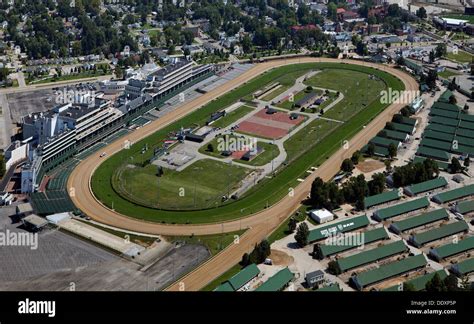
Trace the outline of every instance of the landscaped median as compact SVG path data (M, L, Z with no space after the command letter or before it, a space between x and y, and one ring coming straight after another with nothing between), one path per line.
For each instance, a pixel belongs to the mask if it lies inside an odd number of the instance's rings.
M308 143L303 147L304 151L291 154L294 158L288 163L279 169L275 177L266 179L257 184L237 200L230 200L212 208L188 211L179 211L161 210L143 206L126 199L118 194L113 187L113 180L116 173L124 163L129 163L132 159L136 162L150 158L153 153L153 149L149 149L145 154L140 154L145 144L151 148L157 147L166 137L168 133L193 125L204 125L210 114L229 106L241 98L290 73L295 77L298 71L301 75L311 70L319 69L323 70L344 69L374 75L380 79L393 90L403 90L403 83L395 77L383 71L367 67L348 64L334 63L303 63L280 67L269 71L211 102L176 122L159 130L152 135L131 146L129 150L123 150L107 159L98 167L93 176L91 185L94 194L103 204L119 213L132 217L152 221L166 223L208 223L229 220L255 213L275 203L287 194L289 189L298 186L298 178L304 178L308 169L319 166L340 147L342 142L351 138L388 106L377 100L373 100L358 113L319 136L318 140ZM304 137L305 128L293 136ZM225 177L225 174L215 174L214 177ZM345 97L350 97L351 93L346 93Z

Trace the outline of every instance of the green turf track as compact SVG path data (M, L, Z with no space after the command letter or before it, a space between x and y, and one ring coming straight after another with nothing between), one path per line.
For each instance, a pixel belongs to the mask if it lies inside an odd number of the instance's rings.
M234 219L257 212L281 199L289 190L298 184L297 178L303 178L307 175L305 171L312 166L317 166L322 163L341 146L342 141L348 140L379 114L387 105L381 104L378 100L372 103L359 113L327 135L324 141L317 144L295 161L279 171L276 177L261 182L250 190L238 200L212 209L189 211L168 211L149 208L137 205L121 197L114 192L111 183L113 173L123 161L128 161L131 154L135 155L135 163L141 158L140 152L145 143L152 147L163 140L169 132L197 123L202 125L211 113L230 105L246 95L254 92L278 78L290 73L294 74L298 69L302 74L311 69L321 69L332 68L347 69L374 74L384 80L387 86L395 90L400 90L404 88L403 83L395 77L385 72L367 67L338 63L306 63L285 66L269 71L211 102L173 124L162 129L132 146L129 150L123 150L112 156L99 166L92 178L92 189L97 198L109 207L113 207L115 211L135 218L164 223L208 223ZM153 150L149 150L148 154L152 154Z

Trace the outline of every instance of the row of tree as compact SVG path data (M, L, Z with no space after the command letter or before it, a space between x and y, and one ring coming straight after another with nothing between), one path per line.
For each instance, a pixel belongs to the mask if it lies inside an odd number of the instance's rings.
M438 165L434 160L430 159L426 159L421 162L415 163L411 162L403 166L395 167L392 176L393 183L394 187L402 187L430 180L438 177L439 173Z

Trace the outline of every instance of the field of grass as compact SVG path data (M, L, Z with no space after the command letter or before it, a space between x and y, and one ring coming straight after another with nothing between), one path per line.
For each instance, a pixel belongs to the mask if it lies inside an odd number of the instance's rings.
M464 51L459 50L458 53L459 54L453 54L452 52L447 54L446 57L451 60L461 63L470 63L473 61L474 57L473 55Z
M332 69L317 74L305 82L308 85L330 89L341 92L346 97L326 112L325 117L345 121L353 116L363 109L366 105L378 100L381 91L386 87L382 80L374 79L370 79L366 73L355 71L348 71Z
M385 72L371 68L341 63L306 63L286 66L271 70L226 94L214 100L205 106L133 145L129 150L121 151L110 157L99 166L92 177L93 194L107 206L113 206L116 211L129 216L150 221L176 223L203 223L221 221L233 219L254 213L277 202L288 192L288 188L298 185L297 179L305 175L307 170L312 166L318 166L339 148L343 140L348 140L358 132L387 106L377 100L373 101L357 114L338 127L331 130L330 136L326 135L325 140L307 148L300 158L280 169L275 177L260 182L239 199L223 205L218 208L190 211L165 211L138 205L117 194L111 185L110 180L122 164L132 155L137 156L136 162L140 157L140 152L144 145L148 144L150 148L159 147L169 132L194 124L203 124L212 113L230 105L246 95L254 92L266 85L280 78L284 78L297 72L301 75L311 70L320 69L342 69L347 72L369 73L377 76L385 81L386 86L396 90L403 90L403 82ZM151 148L144 157L149 157L154 153Z
M281 85L281 86L276 89L275 89L263 97L261 100L266 101L270 101L274 99L276 97L283 93L291 87L289 86L285 86Z
M233 160L239 163L246 164L254 166L260 166L264 165L268 163L275 157L279 156L279 150L278 146L270 143L261 141L257 141L257 147L265 150L256 157L252 161L247 161L235 159ZM226 135L225 140L223 135L215 138L207 144L202 146L199 150L200 153L206 154L210 156L221 158L225 158L222 154L221 156L222 151L219 144L227 140L232 139L236 139L237 136ZM214 149L212 152L207 150L208 144L211 144Z
M132 201L152 207L166 209L197 209L214 207L221 202L221 196L230 194L237 185L250 171L249 169L209 159L195 161L183 170L179 172L173 170L165 169L163 175L159 177L156 174L158 168L154 165L149 165L143 168L133 165L121 167L121 172L112 179L115 190L125 195Z
M224 116L213 123L212 124L213 127L218 127L223 128L228 126L235 122L249 113L254 110L254 108L247 106L244 105L237 108Z
M460 75L460 73L456 72L451 70L445 69L445 71L439 72L438 75L439 76L443 78L448 79L450 77Z
M231 244L237 243L239 238L246 230L241 230L239 231L227 233L210 235L196 236L166 236L164 237L167 241L172 242L184 242L187 244L201 244L207 247L213 257L215 255Z
M288 161L293 161L311 147L322 141L332 130L341 125L342 124L333 121L318 119L311 122L298 132L292 135L289 139L284 142L284 146L287 153L287 157Z

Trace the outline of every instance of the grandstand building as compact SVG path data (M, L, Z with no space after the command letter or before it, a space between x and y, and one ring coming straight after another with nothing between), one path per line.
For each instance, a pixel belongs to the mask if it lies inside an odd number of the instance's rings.
M22 118L23 138L31 138L32 148L29 158L30 163L25 164L22 173L22 185L21 192L28 193L35 191L45 173L77 153L86 149L101 139L109 135L144 113L162 104L170 98L176 95L177 91L209 76L213 71L213 65L194 66L193 61L183 60L178 60L168 66L159 69L155 66L140 69L129 78L126 85L122 82L116 82L117 89L111 89L112 92L118 91L123 87L123 97L114 104L121 103L116 107L109 101L91 93L81 94L80 98L75 97L67 103L58 106L47 112L31 114ZM116 87L112 84L101 84L101 87Z

